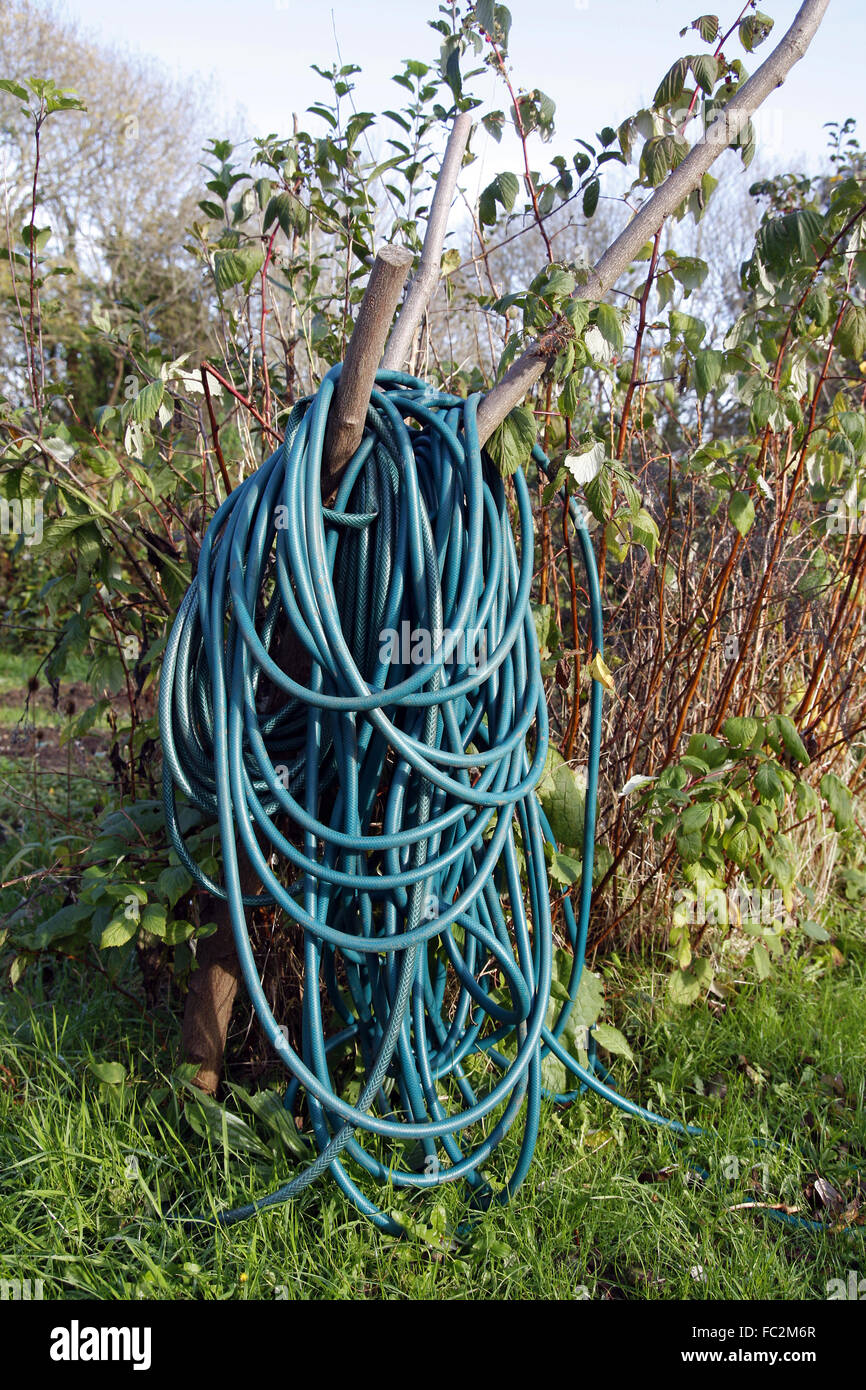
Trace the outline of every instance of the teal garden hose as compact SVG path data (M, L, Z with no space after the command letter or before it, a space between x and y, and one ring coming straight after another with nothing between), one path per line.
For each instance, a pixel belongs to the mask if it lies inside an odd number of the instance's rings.
M630 1114L680 1133L700 1133L628 1101L574 1059L561 1041L578 994L589 920L603 688L592 681L582 875L576 913L567 897L562 906L574 960L565 1001L549 1016L553 937L544 845L553 839L534 792L548 756L548 723L530 596L535 550L529 490L522 472L515 473L516 542L504 482L478 444L475 395L462 400L397 371L378 372L363 441L348 466L331 509L321 502L322 445L340 367L330 370L316 395L293 407L282 445L224 501L206 533L195 579L178 613L166 648L160 694L165 816L174 850L202 887L228 903L242 975L264 1032L290 1074L287 1107L305 1099L318 1154L293 1182L217 1219L225 1225L291 1199L327 1170L356 1207L384 1231L399 1233L398 1223L367 1194L378 1184L421 1189L462 1180L475 1208L509 1200L528 1173L538 1132L544 1057L557 1057L576 1079ZM244 908L277 905L304 946L302 1048L294 1050L266 1000L252 951ZM177 792L220 825L225 884L202 872L186 848L178 823ZM593 650L602 652L601 597L591 541L579 509L570 509L586 573ZM520 1141L509 1178L495 1194L480 1170L511 1127L519 1126ZM310 659L293 673L280 667L273 649L287 624ZM363 1060L363 1084L353 1100L335 1077L348 1047ZM242 892L237 846L241 845L263 887L255 898ZM264 677L279 694L264 703L259 689Z

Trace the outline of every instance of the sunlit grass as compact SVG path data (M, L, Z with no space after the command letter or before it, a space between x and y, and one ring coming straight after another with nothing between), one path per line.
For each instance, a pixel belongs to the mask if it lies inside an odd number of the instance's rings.
M706 1136L683 1144L625 1117L592 1096L565 1108L547 1105L531 1177L507 1208L496 1207L470 1222L465 1191L450 1187L417 1199L385 1194L384 1200L427 1227L430 1237L385 1238L350 1208L328 1177L299 1201L218 1234L185 1226L172 1215L218 1210L267 1191L298 1170L298 1159L234 1152L217 1130L196 1134L186 1113L182 1087L169 1084L180 1054L178 1021L164 1008L149 1016L110 984L72 962L30 969L0 1013L1 1277L42 1279L46 1297L277 1298L574 1298L687 1299L824 1298L827 1281L862 1265L863 1229L816 1235L778 1225L754 1211L733 1209L749 1199L809 1208L804 1194L810 1175L820 1174L850 1196L866 1143L863 1088L866 1035L864 919L839 904L830 923L841 963L818 951L788 960L770 983L743 986L724 1010L675 1013L665 1001L662 975L632 959L605 972L617 1019L632 1043L639 1067L617 1062L616 1083L627 1095L705 1126ZM122 1085L100 1082L92 1064L120 1061L127 1075ZM274 1139L243 1110L266 1150ZM117 982L135 994L132 975Z

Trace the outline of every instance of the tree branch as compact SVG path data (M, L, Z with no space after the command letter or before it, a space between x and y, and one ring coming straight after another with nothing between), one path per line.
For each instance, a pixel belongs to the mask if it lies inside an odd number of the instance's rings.
M386 339L413 257L409 249L387 244L377 253L349 343L329 418L325 443L322 494L326 499L337 486L341 472L361 443L372 389Z
M422 251L418 266L409 286L404 303L388 341L382 364L385 369L400 370L411 362L415 335L439 282L444 242L450 210L472 123L470 113L461 113L456 118L448 140L431 205Z
M590 272L587 283L574 290L574 299L601 301L632 262L638 252L697 186L717 156L741 133L752 114L785 79L791 68L805 53L824 16L830 0L805 0L786 34L768 58L741 87L680 164L657 189L619 235ZM478 433L482 445L543 374L549 355L542 340L532 344L481 402L478 411Z

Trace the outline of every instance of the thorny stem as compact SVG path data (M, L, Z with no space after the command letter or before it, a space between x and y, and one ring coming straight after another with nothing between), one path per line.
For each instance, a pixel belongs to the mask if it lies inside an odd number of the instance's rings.
M515 93L500 49L491 35L487 34L497 67L505 83L512 102L514 117L523 153L525 185L532 204L535 221L545 246L548 261L552 263L554 259L551 242L546 229L539 205L537 193L529 161L527 133L521 116L519 99Z

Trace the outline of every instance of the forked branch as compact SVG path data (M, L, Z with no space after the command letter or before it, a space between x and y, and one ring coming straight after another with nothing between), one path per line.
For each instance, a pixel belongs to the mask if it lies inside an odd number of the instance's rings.
M633 261L640 249L657 234L664 222L700 184L704 174L719 155L744 131L748 119L783 81L791 69L805 54L827 10L829 0L805 0L786 34L766 60L735 94L681 163L656 190L610 246L591 271L586 283L574 289L574 299L601 301ZM542 376L550 357L540 339L528 347L478 406L478 432L482 444Z

